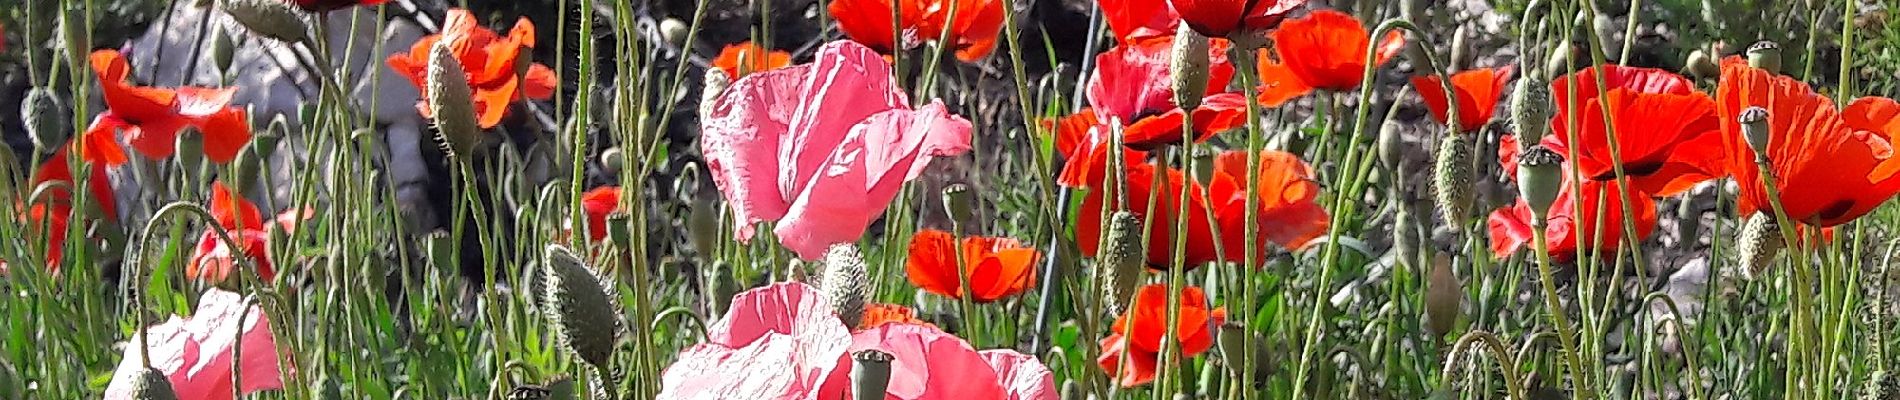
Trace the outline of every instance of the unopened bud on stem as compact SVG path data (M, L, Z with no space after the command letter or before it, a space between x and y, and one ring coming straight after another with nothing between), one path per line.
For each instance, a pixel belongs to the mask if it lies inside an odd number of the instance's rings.
M1180 24L1171 49L1170 70L1175 104L1183 110L1193 110L1199 106L1203 97L1208 89L1210 61L1209 52L1209 39L1188 27L1188 24Z

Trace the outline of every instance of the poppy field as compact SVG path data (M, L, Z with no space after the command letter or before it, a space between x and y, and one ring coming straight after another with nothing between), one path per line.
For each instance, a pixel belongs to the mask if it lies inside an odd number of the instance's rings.
M0 13L0 259L0 399L777 399L790 400L1393 399L1900 399L1895 333L1900 175L1900 31L1886 21L1900 0L1622 0L14 0Z

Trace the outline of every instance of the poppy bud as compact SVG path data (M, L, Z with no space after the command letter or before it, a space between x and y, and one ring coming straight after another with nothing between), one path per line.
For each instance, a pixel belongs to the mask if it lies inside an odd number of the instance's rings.
M1527 146L1538 143L1548 132L1553 108L1551 95L1548 83L1532 74L1526 74L1516 82L1510 103L1511 122L1520 146Z
M229 180L239 188L250 188L261 173L265 160L259 155L258 142L254 141L245 146L232 161L233 173Z
M1381 127L1377 141L1377 157L1388 169L1397 170L1403 162L1405 145L1401 133L1404 125L1398 121L1388 120Z
M23 122L35 147L42 151L48 151L66 142L68 134L63 128L66 118L56 97L50 89L37 87L28 91L21 104L21 113Z
M130 398L136 400L178 400L177 395L165 374L153 368L145 367L134 370L127 370L114 379L125 379L131 384L127 392L131 394Z
M860 326L869 290L865 261L859 249L854 244L844 243L831 246L824 257L823 281L820 285L831 306L845 326Z
M689 238L702 259L711 259L716 253L720 235L723 231L719 222L718 208L707 193L701 190L695 190L694 198L702 200L693 204L688 216L687 226L690 234ZM686 176L697 176L697 164L689 164Z
M617 176L624 166L623 155L623 151L618 146L605 149L600 155L599 160L602 168L602 172L608 175L613 175Z
M1772 74L1776 74L1780 73L1782 65L1782 55L1778 44L1771 41L1762 41L1750 46L1746 51L1748 64L1752 67L1764 70Z
M1447 65L1449 71L1462 71L1467 64L1471 47L1468 43L1469 29L1469 25L1461 24L1454 30L1451 45L1451 52L1448 58ZM1416 68L1424 73L1425 68Z
M59 26L62 40L65 47L68 65L69 67L83 70L83 66L88 65L86 61L92 47L91 42L91 36L86 17L86 10L79 7L64 7L60 16Z
M234 60L237 44L232 35L221 26L213 32L214 42L212 48L212 59L219 72L229 74Z
M684 47L690 32L690 28L688 24L676 18L668 18L660 22L660 31L664 40L675 47Z
M1540 77L1551 77L1560 76L1566 74L1570 71L1570 59L1575 56L1577 51L1577 46L1569 42L1564 42L1558 44L1551 52L1545 63L1543 71Z
M1886 369L1882 368L1871 373L1863 385L1859 400L1886 400L1900 398L1900 379L1896 379ZM1884 360L1872 360L1877 363Z
M617 308L600 281L578 256L566 247L557 244L546 247L543 263L543 310L557 334L560 343L582 360L597 368L606 369L615 344L619 326Z
M1756 154L1758 158L1765 158L1767 154L1771 131L1768 121L1768 111L1761 107L1748 107L1738 117L1738 121L1741 125L1744 140Z
M947 186L942 190L941 197L942 204L948 216L953 224L961 224L973 220L976 199L970 187L961 183L954 183Z
M219 8L240 25L260 35L287 43L297 43L308 39L308 26L291 2L275 0L220 0Z
M1188 24L1182 23L1178 28L1173 43L1169 65L1175 104L1183 110L1194 110L1200 105L1203 97L1208 89L1210 64L1209 49L1209 39L1190 28Z
M1458 226L1466 218L1467 212L1474 199L1473 174L1470 158L1472 149L1463 139L1464 135L1454 135L1442 137L1435 161L1433 179L1434 199L1444 219L1454 226Z
M894 356L888 353L872 349L855 352L852 356L854 367L850 375L854 386L854 398L861 400L883 399L887 391L891 373L891 364L894 360Z
M1214 175L1214 168L1217 157L1222 150L1217 149L1211 146L1200 146L1193 149L1191 155L1195 160L1193 175L1195 182L1204 183L1212 182Z
M733 266L722 260L713 263L708 275L710 289L708 293L709 298L708 304L716 314L723 314L727 309L732 299L739 291L739 285L732 273Z
M1685 68L1689 74L1700 79L1718 79L1720 75L1720 68L1715 59L1706 49L1698 49L1691 52L1685 62Z
M701 121L709 120L714 105L719 97L731 84L731 79L724 70L716 68L708 68L704 76L698 112Z
M187 171L196 171L203 160L203 135L197 128L186 127L185 129L181 129L175 137L175 159L182 168Z
M1104 302L1108 307L1110 314L1122 314L1141 280L1146 261L1147 242L1142 237L1142 225L1139 217L1128 211L1117 211L1109 216L1108 228L1102 250L1097 256L1098 262L1097 268Z
M1217 341L1217 348L1223 361L1233 376L1245 376L1240 369L1243 363L1247 342L1254 340L1251 333L1246 328L1245 324L1239 321L1226 321L1219 326Z
M1519 156L1517 170L1519 194L1533 212L1535 226L1541 227L1549 209L1561 192L1564 180L1562 174L1562 156L1542 145L1532 145Z
M1759 212L1749 216L1744 224L1737 242L1737 250L1740 261L1745 268L1743 272L1751 279L1762 274L1784 248L1785 244L1778 223L1770 216Z
M1450 333L1462 311L1462 303L1464 292L1459 281L1453 273L1451 256L1441 253L1434 256L1433 265L1426 283L1425 293L1427 322L1426 327L1433 335L1441 337Z
M608 238L618 247L624 249L630 249L633 244L632 232L632 228L630 223L631 215L623 211L618 211L609 214L605 222L608 234Z
M1412 215L1411 206L1400 206L1395 214L1395 221L1393 225L1394 237L1394 249L1397 253L1400 266L1409 266L1418 260L1422 236L1418 228L1417 218Z
M453 54L450 41L441 41L431 47L426 80L426 95L438 133L438 139L449 156L465 159L473 155L479 140L480 129L473 106L472 92L465 71Z

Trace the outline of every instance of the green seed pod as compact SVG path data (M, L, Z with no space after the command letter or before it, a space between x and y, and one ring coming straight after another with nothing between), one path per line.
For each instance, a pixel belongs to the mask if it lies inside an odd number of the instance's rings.
M1540 142L1549 131L1549 126L1553 111L1553 106L1549 83L1531 74L1524 74L1515 85L1509 106L1512 126L1520 147L1526 147Z
M1450 333L1461 314L1464 291L1459 281L1453 272L1451 256L1439 252L1433 259L1433 264L1426 283L1426 328L1435 336L1442 337Z
M1738 121L1741 125L1744 140L1756 154L1760 158L1768 154L1768 149L1771 139L1771 130L1768 121L1768 111L1761 107L1748 107L1738 117Z
M149 368L142 368L134 370L124 370L116 379L126 379L131 385L128 391L131 395L130 398L136 400L178 400L177 394L165 374L155 369Z
M221 26L216 28L213 34L212 59L215 65L221 73L227 74L231 73L231 67L234 61L236 48L238 45L234 37Z
M1534 213L1534 225L1540 226L1550 207L1561 193L1564 180L1562 173L1562 156L1542 145L1532 145L1519 156L1517 170L1519 194Z
M1771 216L1758 212L1748 217L1744 224L1737 242L1737 249L1739 260L1744 267L1744 272L1748 278L1759 276L1771 265L1780 252L1784 249L1785 245L1778 223Z
M1147 244L1143 237L1141 219L1129 211L1117 211L1110 215L1105 242L1097 256L1098 261L1097 269L1103 297L1110 313L1119 315L1125 311L1143 277L1147 255Z
M708 285L711 289L706 293L709 298L707 303L711 309L709 315L722 315L728 308L732 299L739 291L740 287L732 272L733 267L727 262L720 260L712 264L712 268L707 273Z
M632 230L635 229L631 225L631 215L623 211L610 213L605 222L609 239L618 247L622 249L630 249L634 244L633 234Z
M40 151L49 151L66 142L69 133L63 128L67 120L57 98L50 89L36 87L28 91L21 104L21 113L23 122L35 147Z
M1471 146L1466 143L1463 135L1454 134L1441 138L1434 166L1433 183L1434 200L1444 219L1456 227L1465 219L1474 199L1473 174L1471 162Z
M558 244L548 246L545 252L543 290L544 311L562 344L580 358L596 368L606 369L616 341L619 328L618 314L611 298L594 273L569 249Z
M1685 69L1688 74L1700 79L1709 80L1718 79L1720 75L1720 68L1715 57L1705 49L1697 49L1690 53L1685 62Z
M961 183L953 183L943 188L941 200L948 217L953 224L961 224L973 221L976 205L975 194L968 185Z
M1195 31L1186 24L1180 24L1174 37L1169 62L1174 101L1177 106L1185 110L1194 110L1200 105L1203 97L1208 89L1210 58L1208 54L1210 43L1209 39Z
M448 40L438 43L431 48L426 78L427 101L434 114L433 118L438 132L438 139L450 156L466 161L474 155L481 140L479 127L473 104L472 93L465 71L453 54Z
M827 250L824 259L823 281L820 285L831 307L846 327L854 327L860 325L869 292L869 283L864 259L858 248L854 245L846 243L834 245Z
M204 160L203 145L204 141L202 133L195 128L188 127L180 130L175 138L175 149L174 158L179 165L187 171L195 171Z
M1254 339L1253 334L1248 331L1246 325L1239 321L1230 320L1223 323L1219 326L1216 345L1222 361L1232 376L1238 377L1245 376L1241 370L1247 344Z
M861 400L880 400L885 398L891 376L891 364L894 360L894 356L888 353L873 349L859 351L852 354L854 368L850 374L854 387L854 398Z
M700 121L710 120L714 105L719 97L731 85L731 77L723 70L716 68L709 68L704 75L698 113Z
M1772 74L1777 74L1781 72L1782 64L1782 54L1778 44L1771 41L1762 41L1750 46L1746 51L1748 62L1750 66L1764 70Z
M308 39L309 26L290 2L274 0L220 0L218 7L240 25L262 36L288 43L299 43Z

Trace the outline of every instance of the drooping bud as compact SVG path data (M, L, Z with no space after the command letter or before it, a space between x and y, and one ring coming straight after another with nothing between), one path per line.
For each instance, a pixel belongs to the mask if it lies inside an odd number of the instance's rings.
M1448 254L1440 253L1433 257L1433 264L1426 283L1426 328L1435 336L1442 337L1450 333L1461 314L1464 291L1452 268L1452 259Z
M177 395L171 383L164 373L150 367L124 370L114 379L124 379L130 383L129 393L132 400L178 400Z
M274 0L220 0L219 8L240 25L262 36L288 43L299 43L309 38L308 32L309 28L291 2Z
M689 233L689 239L701 258L705 260L713 258L718 249L720 235L723 231L720 222L719 209L715 202L711 201L712 195L702 186L695 184L694 197L698 201L693 204L687 218L687 226ZM689 164L680 175L688 177L699 177L697 164Z
M854 365L850 374L853 384L855 398L861 400L880 400L885 398L887 391L891 373L891 364L894 360L894 355L877 350L870 349L856 352L852 354Z
M1778 224L1773 217L1763 213L1758 212L1749 216L1744 223L1737 242L1737 250L1740 263L1745 267L1743 272L1751 279L1761 275L1786 246Z
M1473 173L1471 162L1471 147L1464 139L1465 135L1452 134L1441 138L1434 166L1433 177L1433 189L1434 199L1444 219L1454 226L1462 224L1474 200Z
M698 112L700 121L710 120L713 107L719 96L731 85L731 79L724 70L716 68L708 68L704 76Z
M599 161L602 167L602 172L611 176L618 176L624 165L624 153L618 146L608 148L601 153L599 157Z
M1533 74L1526 74L1516 82L1509 106L1512 126L1521 147L1539 143L1548 132L1553 109L1551 94L1548 83Z
M1193 110L1198 108L1208 88L1210 61L1209 53L1210 40L1192 29L1186 24L1180 24L1173 40L1169 64L1175 104L1183 110Z
M1555 77L1565 75L1571 71L1571 59L1576 56L1579 47L1569 42L1564 42L1558 44L1551 52L1546 60L1540 77Z
M1711 80L1720 78L1720 68L1715 58L1705 49L1697 49L1690 53L1685 62L1685 70L1691 75L1699 79Z
M65 6L62 10L59 26L62 40L65 48L68 66L72 68L83 69L92 47L92 39L86 16L86 10L82 7Z
M722 260L712 264L711 270L707 271L710 290L707 293L708 303L712 310L712 315L722 315L727 309L732 299L739 291L739 285L732 271L733 267L728 263Z
M597 368L606 369L619 331L618 313L612 298L595 275L572 250L557 244L546 247L543 263L543 310L557 334L560 343L582 360Z
M1752 67L1764 70L1772 74L1777 74L1781 72L1782 62L1782 54L1778 44L1771 41L1762 41L1750 46L1746 51L1748 64Z
M829 248L824 257L823 281L820 285L831 307L846 326L860 326L869 290L865 261L859 249L853 243L836 244Z
M438 133L438 139L450 156L465 160L474 155L480 140L480 130L473 105L472 91L469 85L465 71L452 52L452 43L442 40L431 47L426 80L426 95Z
M1424 239L1422 232L1418 228L1418 221L1411 211L1413 207L1407 204L1402 204L1395 214L1395 220L1393 225L1394 247L1398 257L1400 266L1409 267L1417 262L1422 247L1421 243Z
M1761 107L1748 107L1738 117L1738 121L1741 125L1744 140L1759 157L1766 156L1771 139L1771 130L1768 122L1769 118L1768 111Z
M942 205L948 217L953 224L961 224L973 221L976 201L974 193L968 185L961 183L953 183L945 187L942 191Z
M1468 43L1468 36L1470 36L1468 24L1459 24L1457 28L1454 30L1451 42L1451 51L1447 65L1449 71L1462 71L1469 64L1471 47ZM1422 70L1425 68L1418 68Z
M219 72L225 74L231 73L231 67L234 61L237 44L235 38L221 26L216 28L213 34L212 59Z
M1397 121L1387 120L1381 127L1376 145L1378 158L1385 167L1395 171L1400 168L1404 160L1404 153L1405 145L1402 135L1403 124Z
M1143 237L1141 219L1129 211L1115 211L1109 218L1107 234L1099 252L1097 268L1104 304L1108 305L1108 313L1118 315L1123 313L1142 279L1147 257L1147 244Z
M1517 170L1519 194L1533 213L1535 226L1542 226L1542 219L1547 216L1550 207L1561 193L1564 180L1561 166L1563 162L1562 156L1542 145L1532 145L1519 156Z
M34 145L40 151L49 151L66 142L69 135L64 127L68 120L56 97L50 89L36 87L28 91L21 104L21 113L23 122Z
M660 22L660 32L664 40L675 47L684 47L690 32L690 26L681 20L674 18L668 18Z

